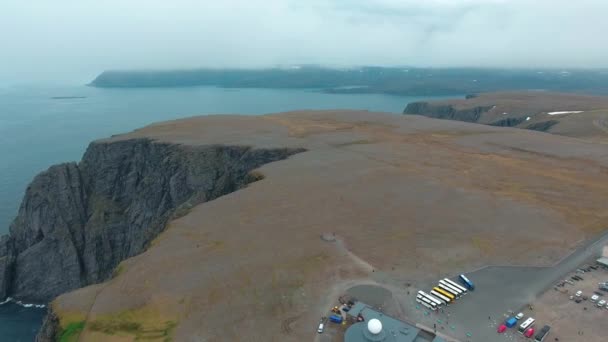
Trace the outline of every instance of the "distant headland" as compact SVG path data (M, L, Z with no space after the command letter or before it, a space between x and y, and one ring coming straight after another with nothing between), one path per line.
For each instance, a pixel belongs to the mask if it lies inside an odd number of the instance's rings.
M227 88L265 88L316 89L329 93L374 93L409 96L444 95L455 95L510 90L538 90L608 95L608 73L604 70L512 69L440 68L379 67L367 66L352 68L331 68L316 66L290 66L292 67L257 69L216 69L105 71L96 77L89 85L102 88L180 87L211 86Z
M73 99L81 99L88 98L85 96L53 96L55 97L51 97L51 99L56 100Z

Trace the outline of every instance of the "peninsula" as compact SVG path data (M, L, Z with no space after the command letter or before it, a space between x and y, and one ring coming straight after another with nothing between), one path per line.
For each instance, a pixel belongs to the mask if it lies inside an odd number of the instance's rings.
M357 284L377 284L404 294L403 284L422 285L442 274L466 271L490 264L547 266L564 257L580 243L598 236L606 227L605 200L608 196L608 150L604 144L532 131L429 118L345 110L284 113L260 116L221 115L196 117L154 124L132 132L93 142L80 162L57 165L37 176L29 187L9 235L0 240L0 288L2 297L12 296L27 301L53 301L37 341L51 341L78 337L78 341L131 341L141 339L187 341L302 341L314 339L318 318L326 312L328 299Z
M98 75L89 85L102 88L128 88L213 86L227 88L314 89L330 93L372 93L415 96L446 95L460 95L484 92L537 90L608 95L608 73L604 70L575 70L569 71L552 69L542 70L520 69L431 68L362 66L347 68L334 68L309 65L258 69L203 69L181 70L109 70Z

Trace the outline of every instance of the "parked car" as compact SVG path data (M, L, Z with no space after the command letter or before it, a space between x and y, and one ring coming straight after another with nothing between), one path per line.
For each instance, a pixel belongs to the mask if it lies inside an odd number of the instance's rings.
M343 320L343 318L341 316L337 315L334 314L334 315L329 316L329 320L334 323L341 324Z
M599 298L599 297L598 295L594 295L591 297L591 301L593 302L597 302Z
M577 297L581 297L582 295L582 290L581 292L580 290L576 292L575 295Z
M502 324L498 327L497 332L500 333L504 333L506 331L507 327L505 324Z
M509 328L514 327L516 325L517 321L517 319L513 317L510 318L505 321L505 325Z
M597 306L601 308L605 306L606 304L606 300L602 300L598 302L597 305Z
M528 338L532 337L533 336L535 331L534 328L531 327L529 328L524 332L524 336Z
M524 314L520 312L521 313L519 313L514 317L518 320L521 320L524 316Z
M324 323L320 323L318 327L318 333L323 333L324 329Z

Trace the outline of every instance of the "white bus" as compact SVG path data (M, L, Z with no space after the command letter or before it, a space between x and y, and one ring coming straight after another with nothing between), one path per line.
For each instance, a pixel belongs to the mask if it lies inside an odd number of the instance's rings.
M417 295L416 300L417 302L422 304L426 307L434 311L437 310L437 305L429 299L420 295Z
M439 284L441 284L452 290L452 291L457 293L459 297L463 296L464 294L465 293L461 290L451 285L443 280L439 280Z
M419 295L427 298L436 304L438 308L444 305L445 303L441 300L437 298L422 291L418 291L418 293Z
M447 278L444 278L443 280L454 287L463 291L463 294L467 294L468 293L467 289L453 281Z
M438 298L445 302L446 304L444 305L448 306L451 301L451 299L438 292L433 289L432 291L431 289L431 294L437 298Z
M416 298L416 302L422 305L431 310L434 310L432 306L429 304L423 301L422 299Z
M530 317L520 325L518 329L519 333L523 334L528 328L534 325L535 319L531 317Z
M458 299L460 298L460 294L455 290L443 284L439 283L438 286L438 287L447 292L451 294L456 298L454 299Z

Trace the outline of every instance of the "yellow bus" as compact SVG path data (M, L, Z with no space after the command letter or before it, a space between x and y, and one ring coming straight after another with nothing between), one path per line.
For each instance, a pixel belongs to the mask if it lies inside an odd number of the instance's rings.
M433 290L437 292L450 299L450 301L454 301L455 297L454 295L438 287L434 287Z

